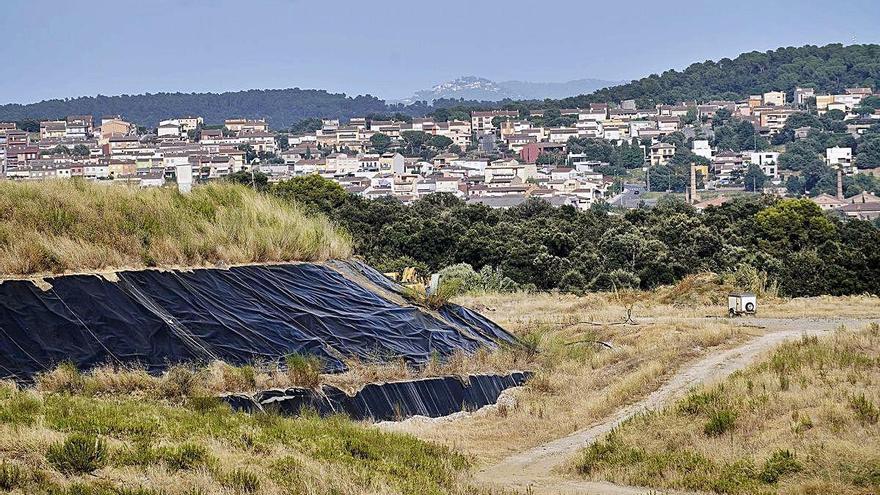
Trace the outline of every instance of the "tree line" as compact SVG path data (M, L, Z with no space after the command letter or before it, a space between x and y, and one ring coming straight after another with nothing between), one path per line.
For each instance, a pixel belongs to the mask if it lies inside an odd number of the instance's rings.
M557 289L576 292L631 287L647 289L678 281L686 275L703 272L724 273L749 265L777 281L783 295L798 296L880 293L880 230L877 223L843 219L824 212L808 199L779 199L765 195L739 198L700 213L684 202L665 197L653 208L616 212L599 203L586 212L569 206L555 208L542 199L531 199L511 209L494 209L465 202L449 194L431 194L406 206L393 197L371 200L349 194L337 184L313 174L269 185L262 181L257 185L269 194L298 203L315 212L326 214L353 235L356 253L381 270L396 271L411 265L428 274L464 262L478 271L487 269L522 286L542 290ZM251 175L231 178L251 185Z

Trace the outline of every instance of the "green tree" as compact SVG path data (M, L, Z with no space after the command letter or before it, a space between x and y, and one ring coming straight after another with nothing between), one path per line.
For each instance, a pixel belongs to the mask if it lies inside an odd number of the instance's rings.
M409 153L414 154L420 153L422 149L428 142L431 136L423 131L401 131L401 136Z
M767 177L759 166L755 164L750 164L746 172L743 177L743 181L746 191L754 192L763 190L764 185L768 178Z
M281 198L298 203L313 211L317 211L331 216L335 209L340 207L347 201L348 193L338 183L315 174L310 174L275 183L271 188L271 193Z
M454 142L449 137L440 135L435 135L430 138L428 142L429 145L434 148L441 151L447 149Z
M248 186L260 191L265 191L268 187L268 176L262 172L256 171L239 171L226 176L227 181Z
M391 144L391 138L385 134L381 133L375 133L370 137L370 141L372 148L381 153L385 152Z
M880 136L865 137L860 145L859 145L854 162L860 168L875 168L880 167Z
M778 248L784 251L794 251L820 245L824 242L834 237L836 230L834 225L824 214L818 205L809 199L785 199L757 213L756 218L757 225L768 241L775 244Z

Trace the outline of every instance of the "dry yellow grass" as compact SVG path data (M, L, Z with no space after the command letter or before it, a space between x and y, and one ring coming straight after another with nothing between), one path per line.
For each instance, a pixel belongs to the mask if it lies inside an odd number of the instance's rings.
M503 348L496 350L480 349L475 354L456 353L442 360L431 361L424 367L413 367L402 360L388 361L366 361L355 359L345 360L347 370L341 373L321 374L319 360L311 370L293 369L289 362L286 368L274 363L256 363L252 365L233 366L218 360L202 367L177 365L160 374L151 374L139 366L102 365L82 373L69 363L62 363L50 371L35 376L35 390L49 393L72 393L89 396L115 397L128 396L163 399L175 404L188 397L234 393L252 393L269 389L294 387L315 388L321 385L332 385L353 394L366 384L441 376L465 376L478 373L499 373L532 368L535 364L532 356L518 348Z
M870 494L880 490L880 346L880 327L875 322L859 333L841 331L825 339L807 338L780 346L755 365L717 385L702 387L666 410L633 419L587 451L575 463L575 469L593 479L605 479L632 485L729 493L836 494Z
M670 316L673 307L656 303L651 294L590 294L582 297L558 294L495 294L460 298L459 302L477 308L527 342L536 343L540 352L535 361L536 375L520 394L515 407L498 409L495 414L467 417L454 422L406 423L392 428L414 434L421 438L450 446L477 457L480 462L489 462L579 430L659 387L663 380L687 361L716 348L731 346L742 341L761 329L740 326L725 319L702 318L695 320L668 321L664 318L653 321L646 318ZM623 324L629 308L637 325ZM596 341L609 342L614 349L607 349ZM696 315L701 310L689 310Z
M115 185L103 185L75 180L60 180L39 183L1 182L0 190L0 275L8 276L162 266L195 266L280 261L319 261L331 258L345 258L351 255L350 238L325 218L306 214L297 207L255 192L243 186L218 183L197 187L187 196L169 188L141 189Z

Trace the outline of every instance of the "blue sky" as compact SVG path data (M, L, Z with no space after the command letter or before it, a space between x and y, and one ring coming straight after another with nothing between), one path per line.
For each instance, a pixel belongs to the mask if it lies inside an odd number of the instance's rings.
M560 81L588 77L624 81L699 61L735 56L741 52L807 44L880 43L880 0L778 1L729 0L720 2L630 0L626 1L444 0L429 2L414 0L166 0L132 1L4 0L0 6L0 103L37 101L46 98L103 94L107 95L165 91L220 91L257 88L301 87L395 98L465 74L499 80Z

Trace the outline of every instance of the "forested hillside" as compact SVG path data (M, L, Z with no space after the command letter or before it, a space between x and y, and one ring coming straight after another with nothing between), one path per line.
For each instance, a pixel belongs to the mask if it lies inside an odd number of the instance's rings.
M160 120L185 115L198 115L204 117L206 124L223 123L224 119L233 117L266 118L274 128L282 128L304 119L316 117L336 117L345 119L375 113L383 113L390 110L384 101L369 95L352 97L320 90L295 89L254 90L220 93L164 93L136 95L82 97L70 99L56 99L26 105L10 104L0 106L0 121L20 121L28 119L54 119L71 115L122 115L128 120L144 126L155 127ZM407 108L412 112L427 113L426 107L417 104Z
M880 81L880 45L850 45L831 44L821 47L810 45L799 47L787 47L765 52L749 52L732 59L694 63L682 71L669 70L660 75L655 74L623 85L598 90L592 94L559 100L560 107L580 107L590 102L601 102L634 99L645 107L658 103L670 104L687 100L736 99L773 90L792 91L796 85L813 87L822 92L842 92L845 87L864 86L875 87Z

